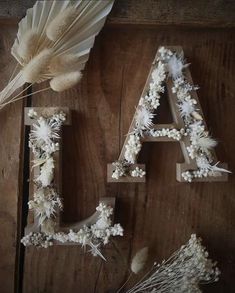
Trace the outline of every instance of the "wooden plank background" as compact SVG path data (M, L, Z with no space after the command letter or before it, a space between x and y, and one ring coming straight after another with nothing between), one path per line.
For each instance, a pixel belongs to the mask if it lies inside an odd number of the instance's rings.
M181 45L187 57L195 84L200 85L199 98L210 129L213 135L220 143L216 151L220 160L228 163L231 170L235 170L234 144L235 106L234 92L235 56L234 28L218 28L198 27L194 25L180 26L142 25L120 24L109 22L98 37L86 68L82 82L76 88L60 94L50 91L34 96L32 102L33 106L66 106L72 109L72 125L64 130L65 141L63 159L63 193L65 209L63 217L65 222L72 222L86 217L92 213L101 196L117 196L117 206L115 220L125 227L125 236L108 245L104 252L108 260L106 263L83 252L78 246L70 247L56 246L46 250L33 248L26 248L23 274L18 274L19 261L17 244L19 239L21 218L22 183L23 145L22 101L10 106L0 112L0 133L1 137L0 152L0 228L2 239L0 246L1 263L0 268L0 292L7 293L13 292L15 278L15 291L21 292L17 280L23 280L23 293L115 292L128 275L128 266L132 256L140 248L146 245L150 246L150 262L165 259L195 232L203 238L212 258L218 260L222 275L219 283L205 287L204 292L234 292L235 257L235 219L234 215L235 205L234 192L235 188L234 175L230 176L229 181L224 183L176 183L175 163L183 160L178 143L165 143L145 144L139 161L146 163L148 175L146 184L106 184L106 164L117 159L146 79L152 61L159 45ZM1 87L5 83L14 64L9 51L17 27L2 24L0 32L1 66ZM161 101L159 123L172 122L164 97Z

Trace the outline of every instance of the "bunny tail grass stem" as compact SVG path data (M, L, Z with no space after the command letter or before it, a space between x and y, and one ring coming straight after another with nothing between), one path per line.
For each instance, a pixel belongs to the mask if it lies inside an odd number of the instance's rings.
M21 99L21 97L19 98L18 97L28 89L31 85L31 84L25 88L19 93L15 96L6 102L1 104L0 105L0 109L1 109L8 104L12 103L13 102L18 100L19 99Z
M0 106L2 108L7 105L11 103L22 99L26 97L31 96L40 92L46 91L47 90L51 88L49 87L42 89L31 93L17 98L15 96L14 99L11 100L1 105ZM28 89L31 85L31 83L29 86L24 89L25 90L21 92L23 92Z
M123 284L118 290L116 293L120 293L123 288L124 288L131 278L133 274L134 273L130 273L127 279Z
M16 72L18 68L19 64L18 62L16 65L17 66L15 66L13 71L9 79L8 83L10 83L15 75Z

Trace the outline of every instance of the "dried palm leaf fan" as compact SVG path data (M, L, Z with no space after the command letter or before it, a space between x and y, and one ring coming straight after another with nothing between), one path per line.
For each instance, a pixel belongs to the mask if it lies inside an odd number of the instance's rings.
M104 23L106 18L112 7L114 0L85 0L63 1L37 1L33 8L27 10L26 16L20 21L17 35L11 51L18 63L14 72L19 72L9 82L0 94L0 109L7 104L22 98L26 96L21 96L22 92L14 95L15 91L20 88L26 83L32 84L50 80L50 86L39 91L46 90L50 88L58 92L71 88L79 82L82 76L81 71L84 67L89 57L89 53L94 43L95 37L101 29Z

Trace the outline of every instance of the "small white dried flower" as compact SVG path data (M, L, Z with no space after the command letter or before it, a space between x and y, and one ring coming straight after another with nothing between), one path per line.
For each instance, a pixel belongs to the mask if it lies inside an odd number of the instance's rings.
M134 177L140 177L141 178L145 176L146 174L146 172L140 168L138 167L135 168L135 169L131 171L131 176Z
M128 164L124 163L126 162L120 161L115 161L117 162L113 162L112 164L114 167L115 168L112 174L112 178L117 179L117 180L121 177L125 176L127 172L128 168Z
M45 162L40 168L40 173L38 177L37 176L36 181L40 183L43 187L46 187L50 185L54 177L54 168L55 168L54 164L54 160L52 157L48 157Z
M126 149L124 156L127 162L132 164L136 162L137 155L138 155L141 149L141 144L140 137L136 134L130 134L128 142L125 147Z
M181 117L185 119L186 121L187 122L190 118L192 113L195 112L195 107L194 103L191 102L191 100L183 100L182 103L178 104Z
M184 68L188 66L190 64L185 64L183 57L183 55L178 56L175 54L171 56L167 64L167 68L170 76L172 76L173 79L176 79L182 76L182 72Z
M28 113L28 117L30 117L32 119L37 117L37 112L32 108L30 109L29 109Z
M47 248L53 245L53 237L50 235L46 235L45 233L39 232L32 232L22 238L21 242L24 246L28 246L33 245L39 247Z
M143 130L149 129L153 126L153 122L152 121L155 115L148 109L144 107L140 107L137 111L136 113L135 120L136 126L136 130L141 133L142 133Z

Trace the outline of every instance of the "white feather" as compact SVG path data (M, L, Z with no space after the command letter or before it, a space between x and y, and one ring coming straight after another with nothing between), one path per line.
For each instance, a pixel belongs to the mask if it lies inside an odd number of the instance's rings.
M182 55L178 56L175 53L169 60L167 64L168 71L170 76L172 76L173 79L176 79L182 76L182 72L184 68L188 66L190 64L185 64L184 60Z
M187 120L191 117L190 116L195 109L195 106L191 103L189 102L191 101L183 100L182 103L179 104L179 109L181 117L182 117Z
M144 107L142 107L137 110L135 118L136 125L136 129L140 131L144 130L149 129L153 126L153 122L152 121L154 117L154 115L151 111Z
M202 136L198 138L197 142L198 146L202 149L200 150L207 152L212 149L217 145L217 141L214 139L210 137L206 136Z

